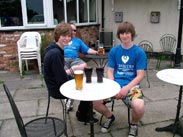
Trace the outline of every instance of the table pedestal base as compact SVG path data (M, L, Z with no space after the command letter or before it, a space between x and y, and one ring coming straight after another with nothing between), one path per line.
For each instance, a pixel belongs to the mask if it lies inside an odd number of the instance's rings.
M165 127L161 127L154 129L158 132L163 132L164 131L171 132L175 135L176 134L178 134L182 137L183 137L183 129L179 122L175 125L176 124L171 124Z
M182 137L183 137L183 129L180 123L179 118L180 111L181 107L182 94L182 90L183 86L180 86L179 93L179 97L177 107L177 111L175 120L174 124L171 124L168 126L160 128L156 128L155 130L159 132L166 131L172 132L173 133L173 137L176 135L174 134L178 134Z

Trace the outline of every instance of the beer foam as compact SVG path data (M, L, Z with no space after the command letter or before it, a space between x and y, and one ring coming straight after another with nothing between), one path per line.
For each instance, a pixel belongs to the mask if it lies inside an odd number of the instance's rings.
M83 70L76 70L75 69L74 74L83 74Z

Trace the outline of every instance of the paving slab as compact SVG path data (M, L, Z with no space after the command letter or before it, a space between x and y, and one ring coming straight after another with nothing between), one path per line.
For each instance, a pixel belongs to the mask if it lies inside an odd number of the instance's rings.
M156 60L152 59L149 63L148 71L150 84L150 89L148 86L146 75L141 84L142 89L145 97L145 113L139 124L139 137L172 137L174 134L167 132L156 132L155 129L157 127L163 127L173 123L176 115L177 106L179 90L179 86L173 85L160 80L156 77L156 73L160 70L156 70ZM0 71L0 79L6 83L12 94L22 116L25 123L30 120L34 118L45 116L48 100L47 101L48 93L44 81L38 73L33 71L27 72L23 79L21 79L19 73L14 73L6 71ZM127 108L121 100L115 100L114 108L113 112L116 118L115 122L111 127L110 132L106 133L101 133L101 127L98 123L94 125L95 137L121 137L119 136L127 137L128 131L128 123ZM0 84L0 137L20 137L20 135L11 109L3 88L2 84ZM90 124L85 125L77 121L76 116L75 116L79 102L77 99L74 103L74 108L67 116L67 123L68 133L69 137L89 137L90 131ZM59 100L51 99L49 114L49 116L54 116L60 118L63 116L61 104ZM164 61L161 65L161 69L165 69L168 63ZM86 63L94 68L97 66L91 61ZM99 119L102 115L97 112L95 117ZM111 102L106 105L111 109ZM179 115L183 115L182 107ZM97 76L94 70L93 72L93 76ZM106 118L104 117L102 122L105 122ZM106 66L104 75L106 76ZM174 137L180 137L178 134ZM183 100L181 104L183 104Z

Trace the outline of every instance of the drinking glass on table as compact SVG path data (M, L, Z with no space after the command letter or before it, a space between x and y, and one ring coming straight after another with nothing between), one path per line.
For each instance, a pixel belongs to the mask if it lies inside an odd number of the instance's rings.
M76 90L81 90L83 87L83 70L75 70L74 73L75 82L76 86Z
M103 82L104 72L104 67L97 67L96 70L97 77L97 81L98 83L102 83Z
M86 83L91 83L93 81L91 79L93 68L92 68L88 66L89 67L85 67L84 70L86 78Z
M105 53L104 47L103 43L98 43L98 55L104 55Z

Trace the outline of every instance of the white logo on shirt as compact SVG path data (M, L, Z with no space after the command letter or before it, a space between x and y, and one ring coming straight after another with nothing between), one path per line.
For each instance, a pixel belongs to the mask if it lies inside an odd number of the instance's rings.
M67 44L70 45L72 44L72 41L71 41Z
M128 62L129 58L129 56L122 56L121 58L124 63L126 64Z

